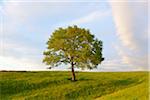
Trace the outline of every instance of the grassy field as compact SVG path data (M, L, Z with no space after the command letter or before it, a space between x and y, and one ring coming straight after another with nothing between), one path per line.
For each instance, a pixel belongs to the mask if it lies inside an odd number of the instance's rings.
M76 73L78 81L74 82L72 82L67 78L70 78L71 73L69 72L59 72L55 71L57 72L0 72L0 100L53 100L148 100L148 94L149 96L148 89L149 89L148 84L148 78L149 72L90 72L78 72Z

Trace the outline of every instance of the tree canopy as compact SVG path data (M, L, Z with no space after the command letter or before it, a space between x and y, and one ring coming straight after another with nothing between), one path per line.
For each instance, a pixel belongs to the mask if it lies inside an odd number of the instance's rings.
M74 66L75 67L83 69L87 68L90 69L96 68L104 59L102 55L102 48L103 44L101 40L96 39L94 35L87 29L83 28L80 28L75 25L73 26L69 26L66 28L59 28L53 32L49 39L47 43L47 50L43 53L45 57L44 56L43 62L50 66L51 67L55 67L63 63L66 64L70 64Z

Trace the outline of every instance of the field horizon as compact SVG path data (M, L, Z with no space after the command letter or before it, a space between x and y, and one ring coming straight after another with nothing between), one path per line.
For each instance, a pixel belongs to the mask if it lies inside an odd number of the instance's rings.
M50 70L52 69L48 70L47 69L45 70L0 70L0 72L49 72L47 71L54 72L52 71L57 72L70 72L71 70L72 69L67 70L69 69L63 70L59 70L61 69L55 70ZM75 72L90 72L88 73L93 72L150 72L150 70L136 70L138 71L135 70L131 71L133 70L129 71L108 71L94 70L75 70Z

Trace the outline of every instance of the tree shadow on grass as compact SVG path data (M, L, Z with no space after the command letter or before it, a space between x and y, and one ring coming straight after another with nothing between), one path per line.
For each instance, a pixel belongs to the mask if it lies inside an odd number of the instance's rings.
M74 81L72 81L72 78L66 78L66 79L71 81L74 82L87 81L93 80L95 79L84 78L80 77L82 78L79 78Z

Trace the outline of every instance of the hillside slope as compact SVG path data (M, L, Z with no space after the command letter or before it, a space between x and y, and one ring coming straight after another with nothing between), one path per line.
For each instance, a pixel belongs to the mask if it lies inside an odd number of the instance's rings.
M92 100L98 98L98 99L105 98L106 95L106 100L110 99L111 100L116 100L116 98L124 98L128 97L128 100L135 100L131 97L136 97L140 100L148 100L148 73L150 72L90 72L78 72L76 73L78 81L74 82L72 82L67 78L70 78L71 74L70 72L59 72L55 71L57 72L0 72L0 99L3 100L12 100L10 99L19 100L25 100L23 99L32 100ZM134 92L138 90L139 90L138 93Z

